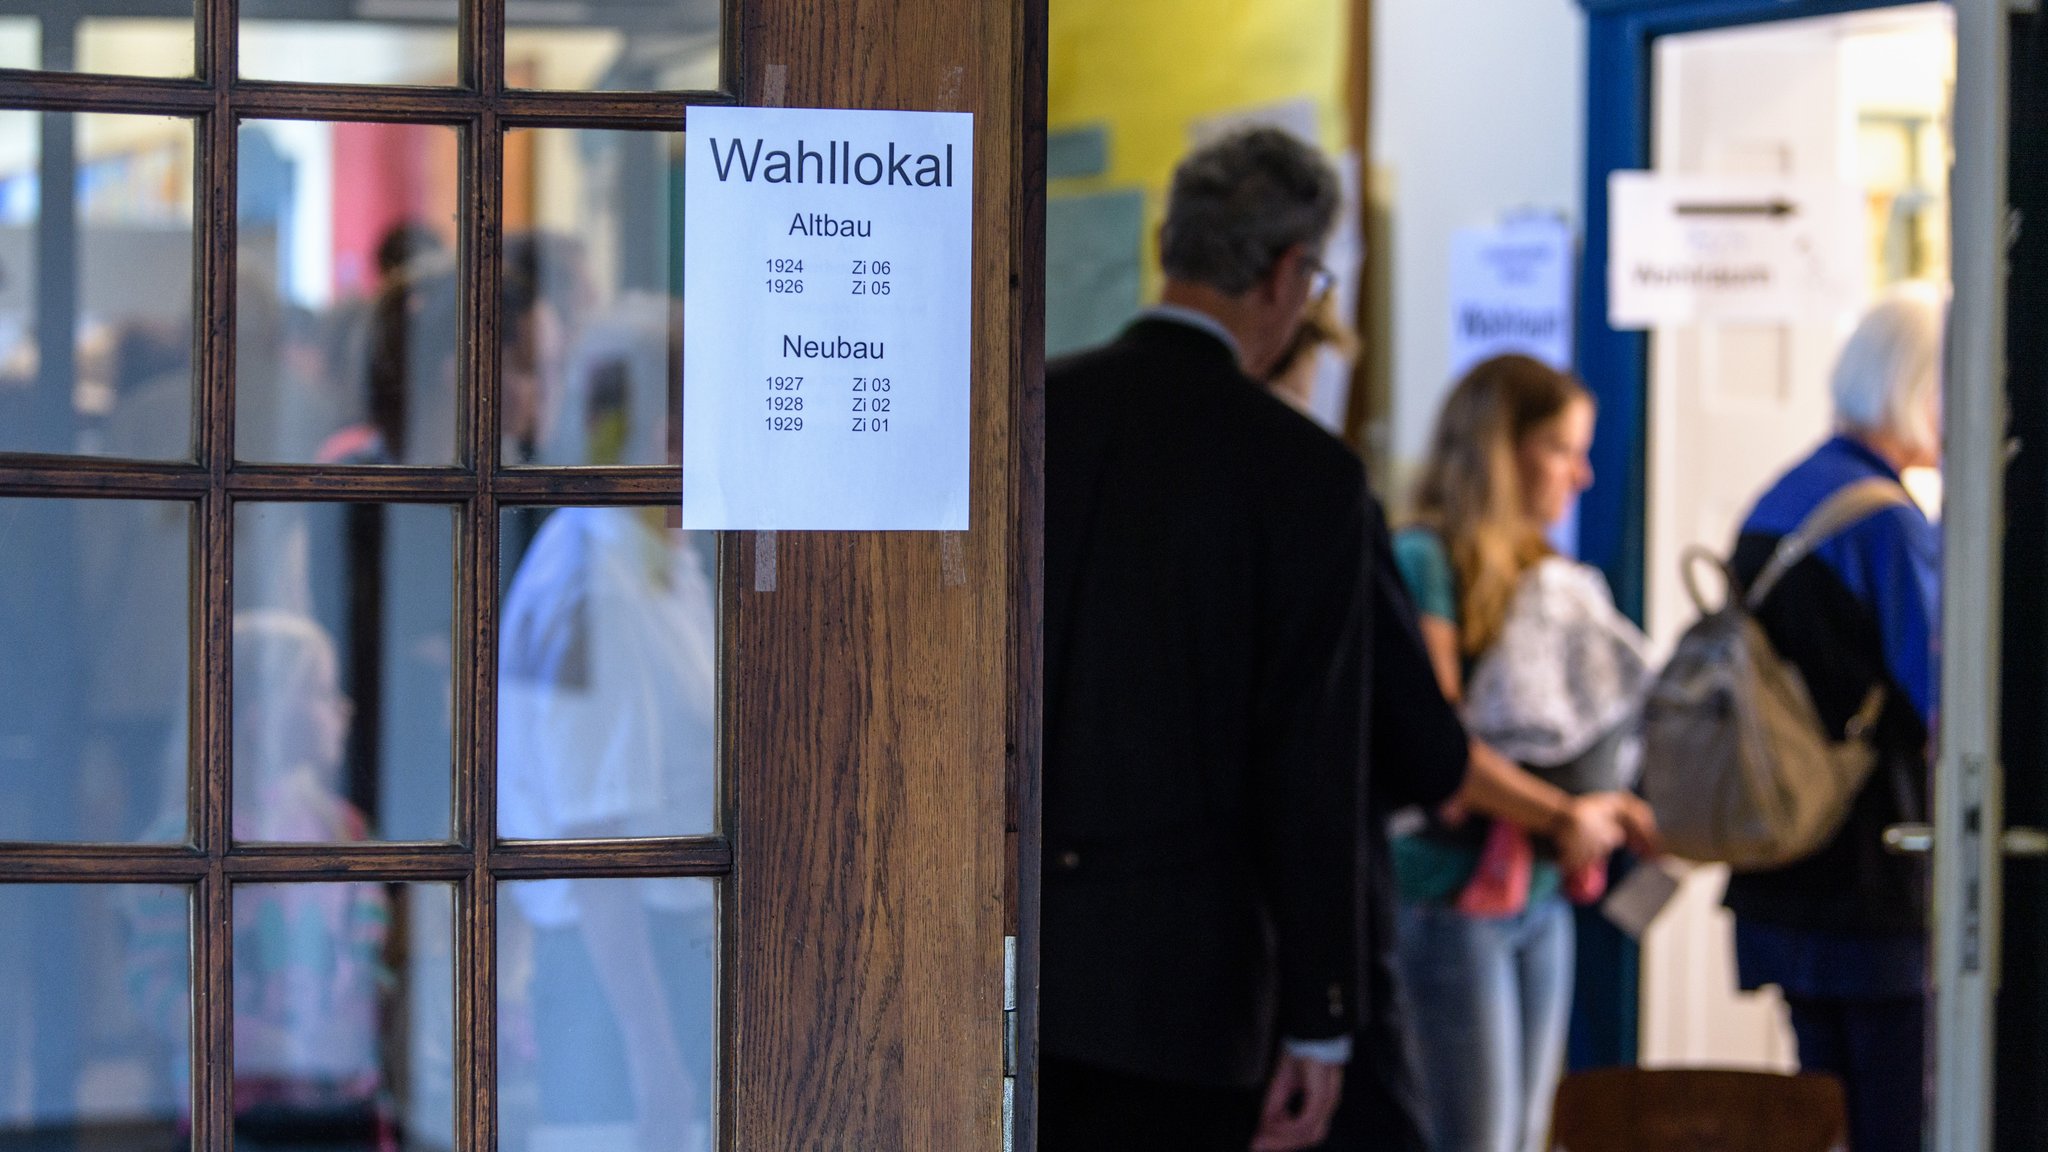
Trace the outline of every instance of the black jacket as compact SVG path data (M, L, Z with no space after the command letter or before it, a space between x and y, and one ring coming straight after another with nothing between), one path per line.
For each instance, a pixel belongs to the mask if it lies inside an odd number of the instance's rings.
M1050 367L1046 403L1046 669L1041 1039L1047 1053L1103 1067L1178 1082L1252 1086L1266 1077L1278 1038L1332 1038L1352 1031L1356 1011L1358 795L1366 701L1368 506L1361 463L1346 448L1244 376L1221 341L1188 325L1141 319L1113 344Z

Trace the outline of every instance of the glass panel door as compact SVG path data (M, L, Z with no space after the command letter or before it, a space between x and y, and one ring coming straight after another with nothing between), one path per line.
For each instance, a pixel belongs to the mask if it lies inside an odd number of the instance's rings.
M624 1149L701 1152L720 1146L724 912L732 867L719 756L718 539L673 530L680 351L677 146L689 100L659 89L716 87L724 57L723 8L602 0L575 4L580 31L550 38L563 4L286 0L147 0L119 5L32 0L0 16L0 937L0 1152L43 1148Z

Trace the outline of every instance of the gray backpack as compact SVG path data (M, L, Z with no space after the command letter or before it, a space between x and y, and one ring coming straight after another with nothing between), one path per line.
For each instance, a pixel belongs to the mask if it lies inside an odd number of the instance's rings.
M1876 513L1910 499L1897 483L1874 478L1851 485L1829 498L1779 544L1753 586L1741 595L1729 566L1701 548L1687 552L1683 573L1687 590L1703 617L1685 633L1646 701L1643 717L1643 794L1655 812L1664 844L1674 855L1698 861L1726 863L1739 872L1788 865L1824 847L1840 829L1877 760L1868 736L1885 702L1883 685L1874 687L1838 743L1825 730L1800 672L1776 653L1754 614L1789 570L1832 537ZM1695 577L1702 561L1719 567L1728 581L1727 603L1711 611Z

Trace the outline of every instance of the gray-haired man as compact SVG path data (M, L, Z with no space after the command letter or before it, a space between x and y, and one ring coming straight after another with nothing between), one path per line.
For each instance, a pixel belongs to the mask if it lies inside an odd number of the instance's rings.
M1146 1149L1293 1150L1320 1142L1337 1101L1356 1005L1358 787L1365 705L1367 496L1358 458L1259 385L1326 278L1318 254L1338 204L1336 177L1313 150L1276 130L1247 130L1194 153L1177 170L1159 243L1166 280L1161 302L1110 345L1052 366L1047 391L1045 880L1043 900L1041 1143L1050 1152Z

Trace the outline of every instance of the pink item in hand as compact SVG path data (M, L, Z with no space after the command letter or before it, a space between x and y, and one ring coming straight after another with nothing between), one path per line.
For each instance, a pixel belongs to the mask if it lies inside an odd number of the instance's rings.
M1459 894L1455 907L1463 914L1480 918L1502 918L1520 914L1527 906L1534 860L1533 846L1527 833L1509 822L1494 820L1491 824L1477 869Z
M1564 892L1573 905L1589 906L1597 902L1604 896L1608 886L1607 862L1603 859L1571 873L1564 878Z

